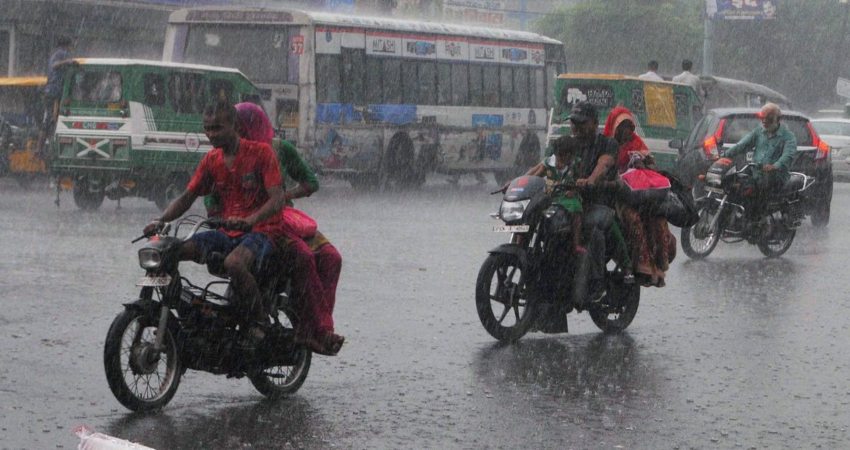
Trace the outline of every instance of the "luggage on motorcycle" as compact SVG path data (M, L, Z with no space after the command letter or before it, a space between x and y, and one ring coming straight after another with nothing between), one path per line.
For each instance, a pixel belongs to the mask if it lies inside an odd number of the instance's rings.
M284 209L282 214L284 227L286 230L303 239L311 238L317 233L317 224L314 219L304 212L295 208L287 206Z
M639 168L632 168L623 173L620 177L625 187L624 189L619 190L619 199L630 206L637 208L660 205L667 195L671 188L671 184L668 178L655 170Z
M670 182L671 187L664 199L657 209L657 214L666 218L669 223L680 228L690 227L696 224L699 219L698 210L691 195L687 191L684 185L674 176L670 174L664 173Z

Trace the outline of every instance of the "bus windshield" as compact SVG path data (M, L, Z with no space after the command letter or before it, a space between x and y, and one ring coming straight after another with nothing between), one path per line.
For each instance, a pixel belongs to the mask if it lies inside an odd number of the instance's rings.
M185 62L203 64L213 62L217 65L238 68L254 82L283 84L288 82L289 27L252 26L247 34L244 26L212 25L194 25L189 29L185 51Z

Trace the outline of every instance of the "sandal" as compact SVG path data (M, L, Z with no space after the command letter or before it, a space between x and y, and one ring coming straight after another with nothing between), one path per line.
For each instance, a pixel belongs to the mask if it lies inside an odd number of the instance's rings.
M345 341L345 337L330 332L328 333L318 333L312 336L305 337L303 336L296 336L294 340L296 343L304 345L313 352L325 356L335 356L340 350Z

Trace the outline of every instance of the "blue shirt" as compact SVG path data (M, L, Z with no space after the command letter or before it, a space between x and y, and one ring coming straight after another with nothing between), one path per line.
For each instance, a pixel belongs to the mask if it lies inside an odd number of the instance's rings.
M61 96L63 78L68 65L63 65L58 67L54 67L56 63L72 58L70 54L66 49L59 48L49 58L47 70L47 81L44 90L45 95L49 97L56 98Z
M752 162L759 166L754 172L754 177L759 178L761 174L761 167L766 164L771 164L775 166L781 179L785 180L789 178L790 167L797 149L796 139L793 133L781 124L774 134L769 135L762 126L756 128L735 145L724 152L724 156L731 157L749 151L754 151Z

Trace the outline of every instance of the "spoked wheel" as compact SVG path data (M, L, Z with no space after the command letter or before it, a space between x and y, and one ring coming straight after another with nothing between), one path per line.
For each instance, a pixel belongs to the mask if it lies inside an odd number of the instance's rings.
M311 364L312 352L303 346L297 346L289 359L293 364L270 366L256 372L247 374L253 385L260 393L269 398L276 399L295 393L302 385L306 379ZM297 316L286 309L280 309L284 317L280 317L281 323L285 329L293 330L297 322Z
M629 285L622 283L622 277L609 276L608 284L605 295L600 301L589 306L588 311L595 325L604 332L609 333L621 332L627 328L635 317L639 305L640 295L640 286L635 283Z
M711 213L706 207L699 210L699 221L692 227L686 227L681 229L681 245L686 255L693 259L702 259L709 255L714 249L719 241L720 236L719 227L719 221L713 228L711 225L716 213Z
M118 401L132 411L146 411L159 409L166 405L175 394L183 371L179 360L173 328L169 328L163 340L163 347L159 352L155 348L157 322L156 318L137 310L126 310L115 318L107 334L104 353L104 365L109 386Z
M759 241L757 245L762 254L769 258L773 258L778 257L785 253L790 247L796 235L796 229L787 229L784 225L776 223L771 216L768 220L772 222L772 226L778 228L768 236L766 236Z
M533 303L529 301L524 283L524 277L522 264L516 256L505 254L491 254L485 261L480 269L476 285L476 304L479 317L486 331L499 341L515 341L522 337L529 329L534 322L535 309Z

